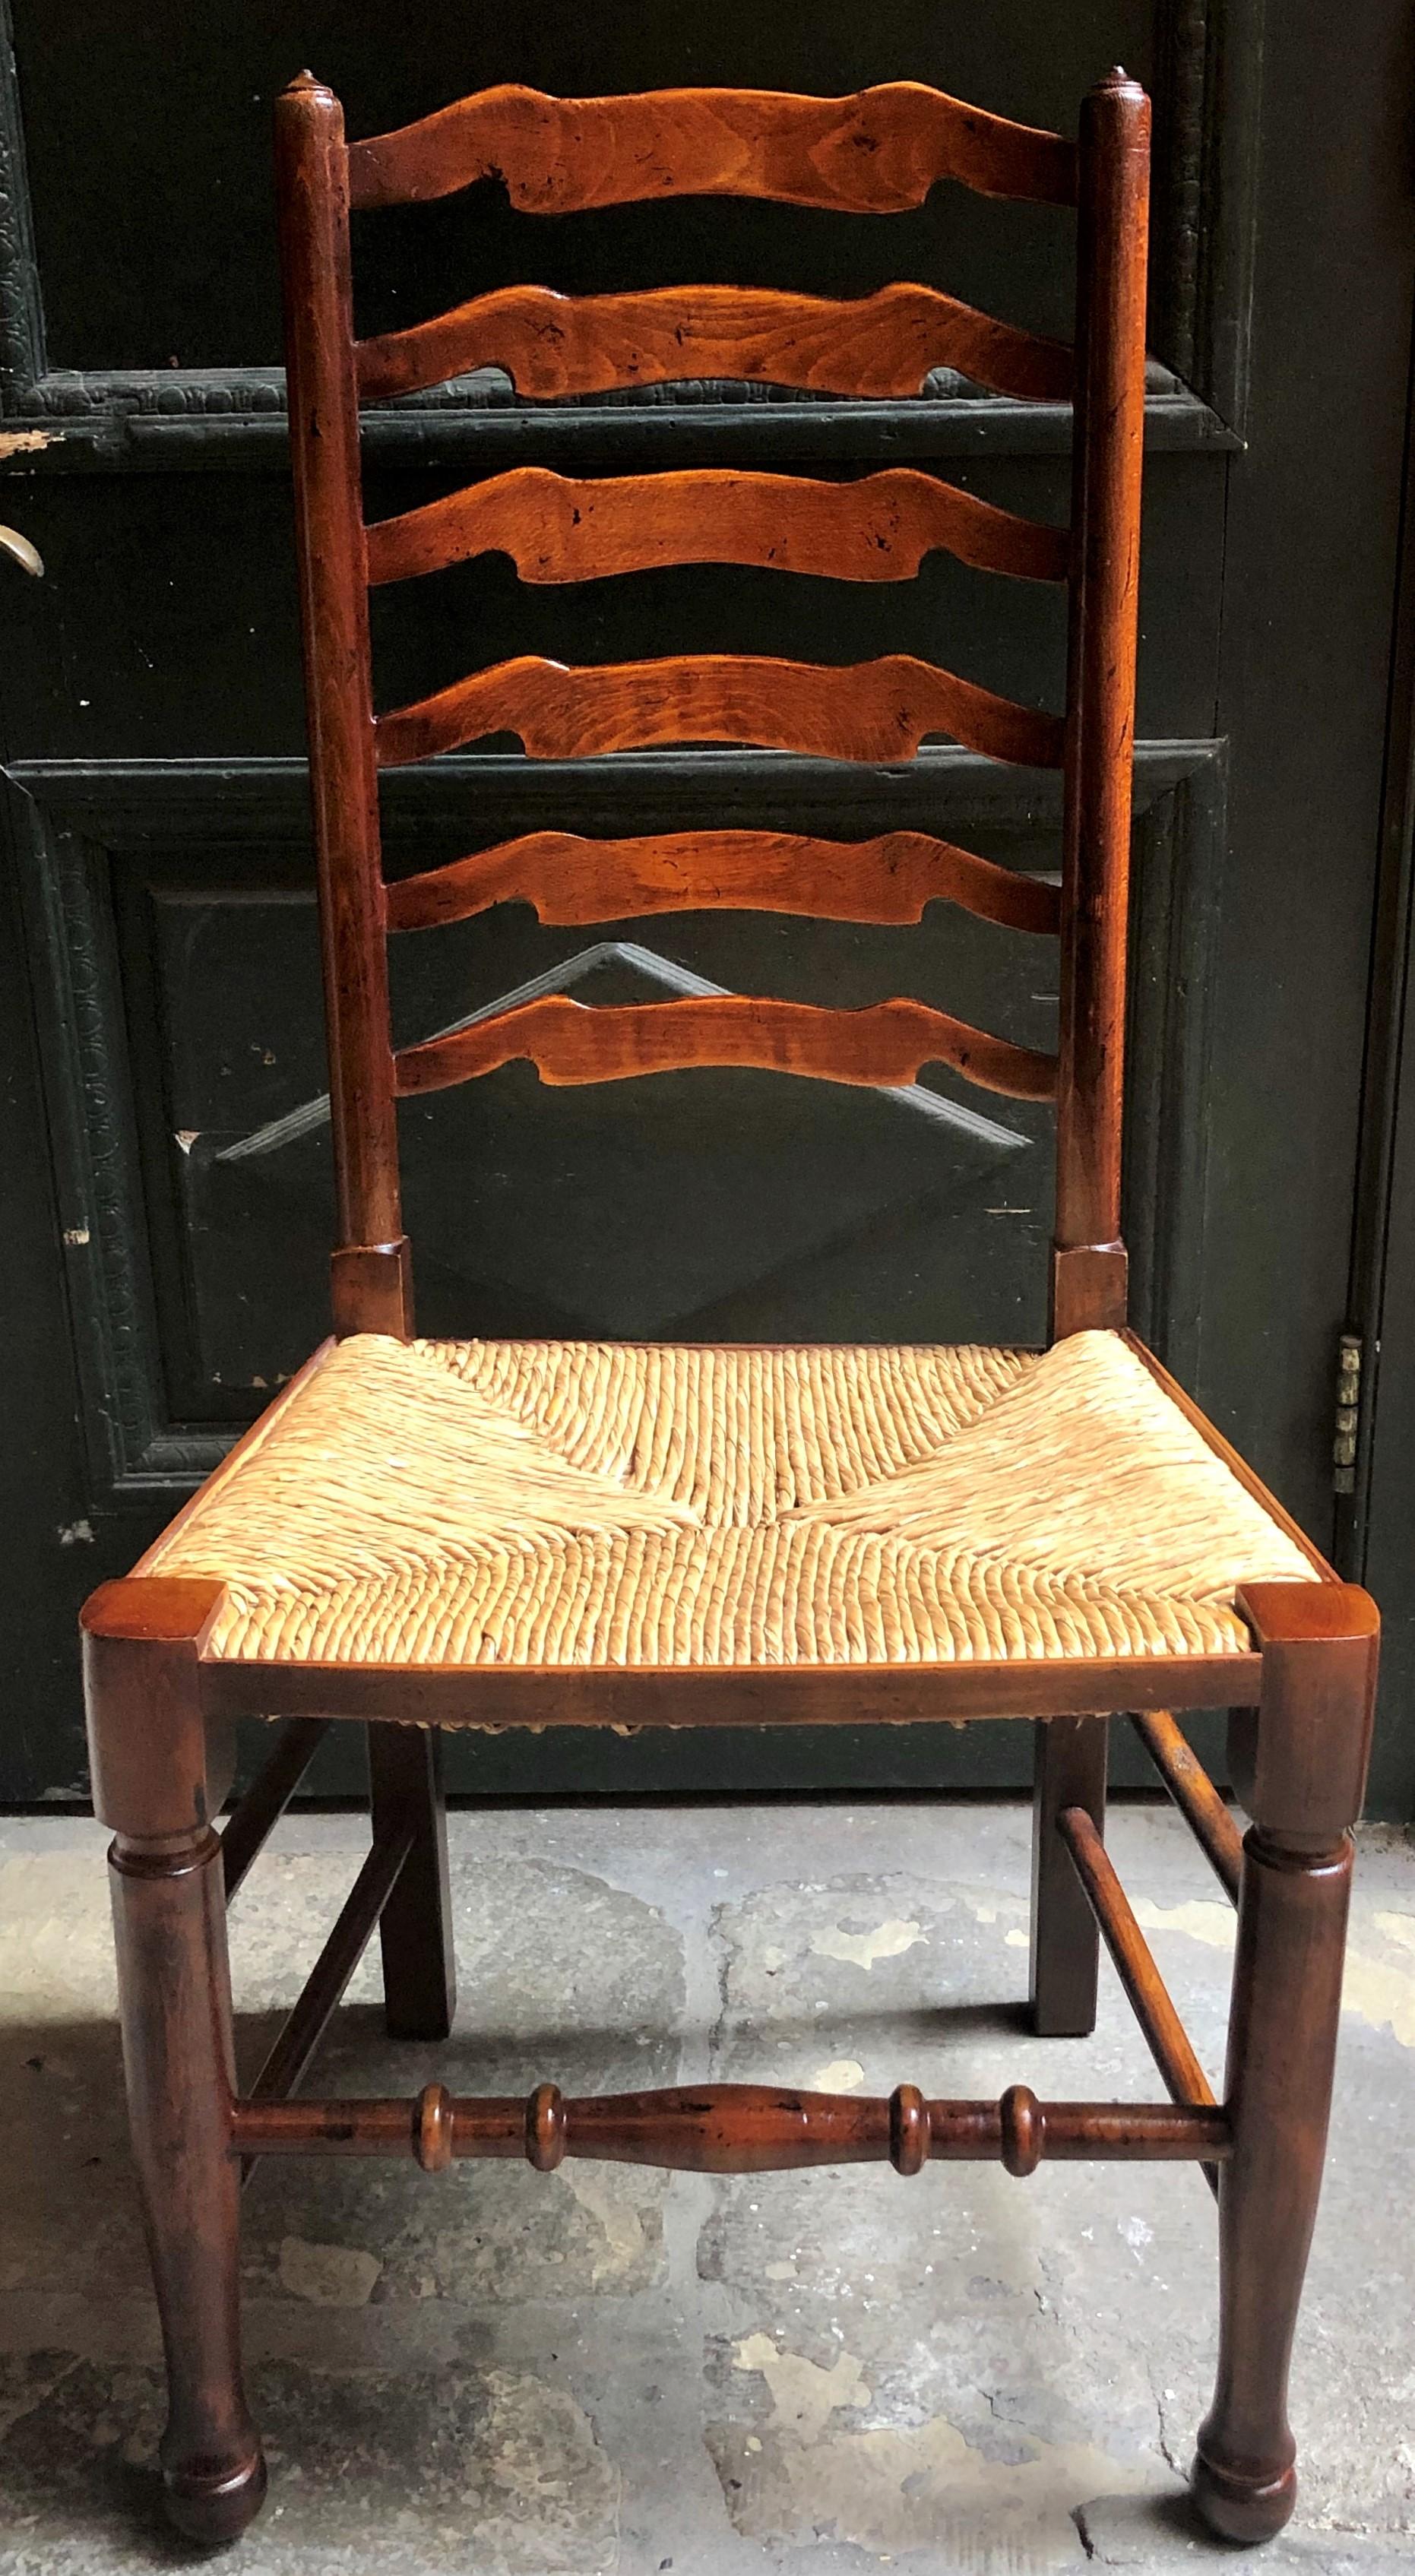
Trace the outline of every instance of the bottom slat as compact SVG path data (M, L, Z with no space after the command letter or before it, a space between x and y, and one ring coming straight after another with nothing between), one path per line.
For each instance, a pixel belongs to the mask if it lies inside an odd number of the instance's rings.
M916 2173L927 2161L1000 2160L1016 2175L1029 2174L1042 2159L1223 2160L1230 2151L1230 2125L1222 2108L1172 2104L1042 2103L1025 2086L1012 2086L997 2102L928 2100L913 2086L900 2086L891 2097L861 2098L728 2083L567 2101L552 2084L521 2097L457 2097L435 2084L415 2098L236 2102L233 2112L232 2151L244 2155L411 2155L427 2170L441 2170L459 2158L525 2159L539 2170L552 2170L566 2155L712 2173L758 2172L867 2161L890 2161L900 2173Z

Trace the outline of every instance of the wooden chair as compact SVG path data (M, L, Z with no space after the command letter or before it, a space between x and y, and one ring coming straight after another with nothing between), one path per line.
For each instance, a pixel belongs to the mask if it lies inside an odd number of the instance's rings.
M162 2457L173 2520L203 2541L235 2534L260 2505L266 2472L241 2385L236 2227L242 2163L261 2155L523 2156L543 2174L569 2153L728 2173L883 2158L910 2176L935 2159L996 2158L1021 2177L1046 2156L1198 2160L1218 2191L1222 2312L1217 2397L1199 2436L1194 2492L1217 2533L1251 2542L1281 2527L1296 2493L1285 2381L1328 2124L1351 1855L1367 1752L1378 1622L1366 1595L1342 1583L1129 1330L1119 1204L1127 881L1144 370L1148 100L1118 71L1086 97L1077 147L904 83L839 101L707 90L574 102L496 88L393 134L346 147L339 102L307 74L280 98L277 125L291 418L339 1219L333 1334L126 1580L102 1586L84 1612L95 1800L110 1829L127 2085L171 2387ZM1170 2098L1160 2103L929 2100L909 2082L879 2101L730 2084L568 2102L546 2081L528 2099L307 2099L296 2085L377 1922L390 2030L428 2040L448 2032L454 1997L437 1730L451 1725L945 1722L1038 1718L1032 2003L1040 2033L1084 2033L1095 2018L1098 1933L1111 1951ZM399 1196L395 1103L522 1057L550 1084L616 1079L707 1063L891 1085L938 1061L1001 1093L1056 1100L1059 1180L1049 1349L801 1349L416 1342ZM348 211L434 198L492 172L532 211L713 191L881 213L919 203L936 179L1079 208L1075 353L910 283L851 303L721 288L564 298L519 286L375 340L353 337ZM1069 582L1071 646L1064 721L902 655L844 670L706 655L579 670L521 658L374 718L365 589L502 547L527 579L565 581L703 559L860 579L903 579L935 545L1009 576ZM1069 537L906 470L835 485L736 471L579 482L518 470L365 528L357 408L492 362L538 398L686 377L757 377L840 395L913 395L942 363L1012 397L1075 400L1074 519ZM991 756L1064 770L1061 892L921 834L848 845L741 831L598 842L546 831L384 887L377 772L504 729L544 759L654 743L727 740L856 760L897 759L940 730ZM597 1009L549 997L394 1051L388 1019L385 934L459 920L515 895L558 923L723 905L899 923L936 898L1061 941L1061 1021L1054 1060L904 998L849 1012L733 996ZM328 1722L367 1726L373 1845L304 1993L251 2093L235 2093L224 1913ZM1108 1716L1134 1722L1239 1912L1226 2093L1215 2103L1102 1845ZM1240 1839L1169 1712L1229 1704L1231 1769L1252 1828ZM278 1710L288 1724L220 1836L233 1720Z

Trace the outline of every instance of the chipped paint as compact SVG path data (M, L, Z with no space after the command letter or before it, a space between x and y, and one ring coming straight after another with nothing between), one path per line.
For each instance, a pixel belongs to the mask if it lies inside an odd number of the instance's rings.
M864 2068L858 2060L843 2058L833 2060L818 2069L810 2079L811 2085L816 2089L829 2092L850 2092L861 2086L864 2081Z
M926 1937L918 1920L889 1918L870 1931L853 1932L838 1924L811 1934L810 1949L816 1955L855 1965L868 1972L878 1961L898 1957Z
M828 2369L802 2355L780 2349L769 2334L759 2331L738 2341L733 2351L733 2368L738 2371L759 2373L765 2381L772 2406L771 2429L788 2429L800 2444L817 2444L833 2412L841 2408L856 2409L869 2405L873 2398L857 2359L842 2348Z
M600 2230L601 2244L591 2254L591 2287L600 2288L608 2281L632 2283L642 2275L646 2266L652 2272L653 2252L647 2241L642 2208L627 2196L619 2177L599 2166L571 2161L563 2168L564 2177L578 2205Z
M835 2540L885 2556L904 2550L946 2551L950 2566L1022 2571L1075 2564L1076 2534L1071 2514L1094 2496L1154 2491L1155 2463L1121 2459L1088 2443L1051 2443L1029 2433L1019 2436L1020 2457L999 2460L974 2447L948 2418L857 2429L831 2424L837 2411L871 2404L859 2362L843 2351L829 2372L755 2334L736 2348L734 2367L763 2371L774 2409L763 2436L719 2425L712 2428L711 2443L734 2523L742 2537L802 2542Z
M319 2306L347 2308L366 2305L383 2269L380 2260L364 2249L312 2242L287 2235L281 2242L279 2254L279 2277L290 2294Z
M1180 1933L1219 1950L1232 1950L1235 1941L1236 1919L1232 1908L1225 1903L1193 1899L1167 1909L1143 1897L1132 1902L1136 1919L1146 1929Z
M1389 2028L1397 2042L1406 2049L1415 2049L1415 1972L1397 1963L1376 1959L1356 1950L1348 1949L1343 1986L1343 2007L1376 2029Z
M1382 1959L1348 1945L1342 1993L1343 2009L1376 2030L1389 2029L1401 2047L1415 2049L1415 1968L1408 1969L1397 1960ZM1219 1950L1233 1950L1236 1936L1236 1918L1230 1906L1196 1900L1168 1909L1141 1898L1133 1908L1144 1929L1178 1932ZM1377 1912L1372 1928L1415 1957L1415 1917Z
M515 2576L559 2576L562 2571L607 2571L619 2562L620 2472L601 2449L587 2415L564 2390L524 2373L493 2369L486 2377L491 2406L483 2434L475 2527L475 2563L478 2569L505 2569ZM441 2564L461 2556L439 2551Z

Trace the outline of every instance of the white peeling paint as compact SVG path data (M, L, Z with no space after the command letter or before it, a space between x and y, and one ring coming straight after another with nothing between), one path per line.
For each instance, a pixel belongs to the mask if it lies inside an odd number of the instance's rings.
M878 1960L895 1958L926 1938L918 1921L889 1918L870 1932L852 1933L837 1925L811 1935L810 1947L814 1954L857 1966L868 1972Z
M871 2405L860 2362L843 2350L829 2372L757 2333L735 2347L734 2367L763 2373L774 2409L764 2434L718 2435L714 2446L734 2522L742 2536L809 2543L830 2540L867 2550L884 2560L903 2550L930 2550L929 2563L958 2571L1070 2569L1076 2561L1073 2509L1096 2495L1175 2488L1159 2462L1123 2461L1090 2444L1052 2444L1017 2428L1030 2456L1015 2461L990 2458L944 2416L901 2426L852 2428L832 2421L841 2409Z
M645 2255L645 2236L642 2214L613 2172L572 2160L561 2169L578 2205L601 2231L601 2243L591 2256L591 2281L594 2288L633 2272Z
M1415 2050L1415 1968L1406 1968L1399 1959L1383 1959L1355 1948L1348 1948L1343 1986L1343 2009L1376 2030L1388 2028L1401 2046ZM1197 1900L1168 1909L1142 1898L1135 1903L1134 1912L1144 1929L1178 1932L1219 1950L1233 1950L1236 1934L1236 1918L1230 1906ZM1373 1928L1415 1959L1415 1917L1380 1912L1373 1917Z
M839 2059L831 2061L817 2070L811 2079L812 2087L829 2092L848 2092L856 2089L864 2083L864 2070L860 2062L850 2059Z
M833 2412L841 2408L862 2408L873 2401L859 2360L842 2348L828 2370L807 2357L779 2349L769 2334L759 2331L736 2343L732 2364L737 2371L758 2372L764 2378L772 2405L771 2429L789 2429L801 2444L817 2443Z
M1171 1908L1162 1907L1145 1897L1134 1901L1133 1909L1139 1923L1146 1929L1181 1933L1216 1949L1232 1951L1235 1942L1236 1918L1231 1906L1217 1901L1191 1900Z
M366 2305L382 2270L382 2262L364 2249L316 2243L288 2236L282 2240L279 2257L279 2276L284 2287L297 2297L319 2306L348 2308Z

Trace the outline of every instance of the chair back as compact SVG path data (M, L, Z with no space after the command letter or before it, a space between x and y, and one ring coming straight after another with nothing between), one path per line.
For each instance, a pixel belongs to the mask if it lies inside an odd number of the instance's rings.
M1086 95L1076 145L906 82L840 100L707 88L571 101L508 85L467 97L395 133L346 144L340 101L305 73L277 101L277 158L291 433L339 1230L333 1265L335 1330L412 1333L411 1271L400 1203L395 1102L527 1058L547 1083L586 1083L704 1064L760 1067L849 1083L903 1085L936 1062L1004 1095L1056 1100L1058 1161L1052 1303L1054 1333L1126 1320L1126 1260L1120 1237L1123 1047L1143 405L1149 101L1117 71ZM649 198L730 194L874 215L919 206L935 182L1078 208L1075 344L1052 341L980 312L933 286L902 282L853 301L722 286L566 297L534 284L499 289L403 330L354 336L349 213L435 199L495 174L519 209L554 215ZM374 716L367 590L503 549L529 582L578 582L650 567L713 561L858 580L910 579L933 547L991 573L1070 586L1065 711L1043 714L906 653L845 667L704 653L577 669L528 656L476 671L416 703ZM750 380L856 398L917 395L940 366L1009 397L1074 406L1071 529L1035 524L912 469L835 483L746 471L674 471L586 481L520 468L368 526L360 497L359 409L491 365L507 370L520 396L544 400L699 377ZM544 922L579 923L719 905L885 924L918 919L931 898L1061 942L1059 1045L1055 1057L986 1033L913 998L847 1011L734 994L596 1009L550 994L399 1049L388 1016L387 935L461 920L511 897L533 901ZM850 843L736 829L610 840L544 830L385 886L380 843L378 772L505 731L545 760L665 744L732 742L851 761L897 761L940 732L991 758L1064 772L1060 890L918 831Z

